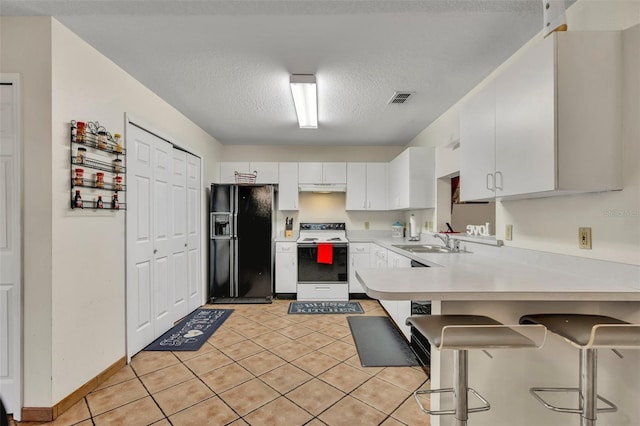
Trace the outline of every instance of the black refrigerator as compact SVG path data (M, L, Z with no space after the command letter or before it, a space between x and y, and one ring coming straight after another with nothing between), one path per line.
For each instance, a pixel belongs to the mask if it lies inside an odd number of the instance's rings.
M274 222L274 187L270 185L242 185L212 184L210 196L210 253L209 276L209 303L271 303L273 291L273 251L275 227Z

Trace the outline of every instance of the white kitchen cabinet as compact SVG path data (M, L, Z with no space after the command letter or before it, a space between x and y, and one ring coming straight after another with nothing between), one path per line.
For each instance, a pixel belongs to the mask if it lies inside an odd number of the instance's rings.
M279 183L278 162L222 162L220 165L220 183L232 184L236 182L235 172L249 174L257 172L255 184L275 184Z
M388 210L387 198L388 194L388 163L347 163L347 181L346 210Z
M387 262L389 268L398 268L411 267L411 259L405 256L396 253L392 251L388 251Z
M392 320L394 321L400 331L404 334L407 339L410 339L410 327L405 324L406 318L410 316L411 312L411 305L410 301L400 301L397 300L393 301L381 301L382 305L384 306ZM402 255L396 253L392 251L388 251L387 256L387 264L389 268L400 268L411 267L411 259Z
M299 184L346 184L346 162L306 162L304 163L300 163L299 174Z
M279 174L278 197L278 210L294 211L299 209L298 176L298 163L292 162L283 162L279 164Z
M376 244L371 244L370 251L370 267L375 268L387 268L387 263L388 249L383 248Z
M409 147L389 163L389 209L393 210L406 209L435 208L435 174L434 149L423 147Z
M275 261L275 291L277 294L284 293L296 293L297 289L297 246L295 242L276 242L275 245L276 250Z
M524 198L621 189L621 34L617 32L585 32L574 31L553 34L530 48L462 109L460 117L461 153L461 199L466 200Z
M349 268L349 293L363 293L365 292L356 276L356 270L370 267L371 263L370 256L370 243L349 243L349 255L350 259Z

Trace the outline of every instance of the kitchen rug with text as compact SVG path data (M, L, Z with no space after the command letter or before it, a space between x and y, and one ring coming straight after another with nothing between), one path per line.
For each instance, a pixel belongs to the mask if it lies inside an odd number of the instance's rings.
M197 351L208 339L224 322L232 313L234 309L206 309L200 308L190 314L172 328L145 348L146 351Z
M362 314L365 312L359 302L333 301L301 302L295 301L297 302L291 302L289 306L288 314Z

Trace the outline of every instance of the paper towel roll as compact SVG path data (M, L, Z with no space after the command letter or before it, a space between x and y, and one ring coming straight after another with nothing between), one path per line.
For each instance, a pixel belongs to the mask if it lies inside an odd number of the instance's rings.
M413 214L412 214L409 221L410 235L411 238L414 238L418 236L418 232L416 227L415 218Z

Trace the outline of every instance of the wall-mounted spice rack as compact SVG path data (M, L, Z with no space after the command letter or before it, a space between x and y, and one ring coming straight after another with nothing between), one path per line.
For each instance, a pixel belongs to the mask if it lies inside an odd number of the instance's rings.
M91 209L98 210L126 210L126 204L121 198L126 189L124 178L126 172L123 159L126 154L119 134L111 134L97 122L83 122L72 120L70 128L70 144L71 154L70 161L71 175L70 179L71 193L71 208ZM95 172L95 178L85 176L85 167ZM87 188L91 191L83 194L81 188ZM108 178L105 177L105 172L109 174ZM94 199L86 199L88 195Z

